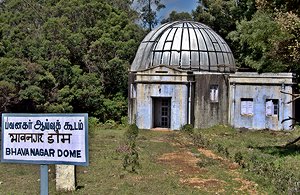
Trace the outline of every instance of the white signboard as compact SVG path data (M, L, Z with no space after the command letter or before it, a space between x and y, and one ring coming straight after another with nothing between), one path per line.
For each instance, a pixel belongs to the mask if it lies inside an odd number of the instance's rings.
M81 165L88 166L88 114L2 114L2 127L1 162L13 162L39 164L58 164Z

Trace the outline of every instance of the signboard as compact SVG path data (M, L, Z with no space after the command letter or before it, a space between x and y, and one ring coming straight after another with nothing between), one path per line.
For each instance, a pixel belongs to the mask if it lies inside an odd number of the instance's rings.
M79 165L88 166L88 114L2 114L2 128L1 161L4 162L41 164L60 164Z

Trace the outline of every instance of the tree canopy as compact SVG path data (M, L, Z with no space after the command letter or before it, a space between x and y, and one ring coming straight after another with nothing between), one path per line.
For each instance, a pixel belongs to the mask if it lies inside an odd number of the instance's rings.
M127 71L134 57L136 49L144 35L143 29L134 22L137 16L136 12L131 9L130 1L116 0L111 1L85 0L51 0L45 1L25 0L1 1L0 6L0 88L2 92L0 96L1 112L86 112L104 121L108 119L120 120L121 116L125 115L127 111L126 97L127 93Z
M138 11L140 15L140 18L144 27L148 29L148 31L150 31L157 25L159 21L157 16L157 12L166 7L165 6L162 2L161 4L161 0L133 0L133 2L135 2L139 8L136 8Z
M174 21L183 20L192 20L192 17L190 13L186 12L180 12L172 11L169 15L169 17L162 20L161 22L162 24L165 23Z
M300 0L285 1L281 0L202 0L196 10L192 11L194 19L209 25L223 37L226 39L234 53L239 67L249 67L260 72L269 72L292 71L300 74L300 65L299 61L300 45L299 46L300 38Z

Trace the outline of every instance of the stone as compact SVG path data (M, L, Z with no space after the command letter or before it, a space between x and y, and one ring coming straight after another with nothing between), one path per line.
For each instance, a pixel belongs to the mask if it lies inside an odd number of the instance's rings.
M75 168L75 166L73 165L56 165L56 191L60 191L64 192L69 191L74 191L76 188Z

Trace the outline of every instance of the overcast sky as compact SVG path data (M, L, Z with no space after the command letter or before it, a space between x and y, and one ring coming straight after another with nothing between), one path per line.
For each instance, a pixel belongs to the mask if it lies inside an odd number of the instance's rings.
M161 0L162 3L165 4L166 8L161 10L158 14L159 15L159 19L161 20L168 17L169 13L174 10L178 12L187 12L191 13L192 10L195 10L198 4L198 0Z

